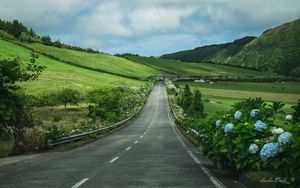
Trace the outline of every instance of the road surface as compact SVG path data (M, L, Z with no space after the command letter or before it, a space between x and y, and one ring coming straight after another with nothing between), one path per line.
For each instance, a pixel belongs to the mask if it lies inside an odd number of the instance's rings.
M192 146L185 142L180 134L177 130L171 118L165 88L162 82L155 85L155 86L143 111L140 116L126 127L104 138L94 142L72 150L64 152L59 152L47 154L0 167L0 188L34 188L38 187L65 188L126 187L185 187L189 188L198 187L224 187L224 185L207 170L209 169L203 167L197 155L190 149Z

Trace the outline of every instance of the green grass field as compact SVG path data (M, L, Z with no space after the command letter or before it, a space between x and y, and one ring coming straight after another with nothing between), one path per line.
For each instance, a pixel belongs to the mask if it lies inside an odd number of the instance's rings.
M89 53L72 50L43 45L38 43L35 43L26 45L34 49L39 52L46 54L64 61L70 62L77 65L91 68L113 74L141 79L145 79L149 77L154 76L160 73L161 71L142 64L130 61L124 58L114 56L105 54L101 54Z
M226 82L210 84L206 83L184 82L176 82L181 88L186 84L190 85L192 89L199 88L204 96L223 97L237 99L245 99L251 97L260 97L267 101L281 101L289 103L296 103L300 96L300 82L271 83L265 83L243 82L232 82L224 83Z
M210 84L206 83L184 82L175 82L181 88L183 88L185 84L188 84L192 90L196 89L200 89L202 93L205 107L205 111L210 115L212 115L219 111L225 111L230 109L233 104L241 101L248 98L253 97L260 97L269 102L274 101L281 101L285 103L283 110L288 113L292 112L293 110L291 107L296 104L297 101L300 97L300 82L270 83L264 83L242 82L226 82Z
M288 82L274 82L270 83L264 82L216 82L212 84L206 83L186 82L176 82L182 85L188 84L193 87L208 88L215 89L232 90L245 91L262 92L279 93L296 94L300 95L300 82L296 82L290 81Z
M170 60L151 57L133 56L124 56L128 59L132 61L142 63L152 67L166 72L170 74L174 74L186 76L218 76L222 75L235 76L241 76L239 77L248 76L255 76L268 77L272 75L272 73L268 72L262 72L246 69L228 66L212 64L208 63L183 63L178 61L174 61Z
M39 55L38 61L41 65L45 65L46 68L41 75L38 81L30 82L22 84L26 89L27 92L33 94L40 94L63 88L69 86L82 92L97 88L104 88L120 86L141 86L144 82L136 80L99 72L89 70L70 65L47 57L43 55ZM27 62L30 60L30 50L27 49L12 43L0 40L0 59L19 57L22 61Z

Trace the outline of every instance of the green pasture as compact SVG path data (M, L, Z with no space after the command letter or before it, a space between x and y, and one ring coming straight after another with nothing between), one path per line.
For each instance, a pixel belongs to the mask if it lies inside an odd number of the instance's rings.
M229 66L212 64L208 63L185 63L178 61L157 58L153 57L133 56L124 56L128 59L132 61L145 64L149 66L160 70L165 71L165 74L173 74L185 76L220 76L224 75L231 76L237 76L241 77L248 76L253 76L268 77L272 75L270 72L261 72L247 69Z
M26 89L27 92L33 94L40 94L49 92L63 88L68 87L77 89L82 92L97 88L106 88L120 86L141 86L144 82L115 75L97 72L74 66L52 59L47 57L41 54L38 59L38 63L47 67L42 73L38 81L23 83L22 84ZM0 59L19 57L23 62L28 62L30 59L30 50L27 49L12 43L0 40Z
M26 45L30 47L37 51L51 56L59 59L63 61L71 62L73 64L80 66L86 67L113 74L141 79L145 79L160 73L161 71L142 64L130 61L124 58L119 57L106 54L90 53L72 50L50 46L43 45L39 43L35 43Z
M272 83L240 82L226 82L209 84L209 83L179 82L175 83L181 88L183 88L185 84L188 84L192 90L198 89L202 92L204 102L205 110L209 115L212 115L219 111L226 111L230 109L232 105L245 99L252 97L259 97L263 98L267 102L277 101L281 101L286 104L283 109L287 114L293 112L292 106L296 104L297 101L300 97L300 83L296 82L288 82L282 83L276 82ZM283 115L280 119L284 119Z

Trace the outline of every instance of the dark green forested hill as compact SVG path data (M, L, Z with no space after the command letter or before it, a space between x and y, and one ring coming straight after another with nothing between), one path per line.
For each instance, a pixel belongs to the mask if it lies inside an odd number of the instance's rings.
M238 66L254 68L260 70L271 70L277 73L289 76L300 76L300 19L284 24L272 29L263 32L261 36L257 38L251 37L246 37L242 39L234 41L233 43L229 43L218 45L213 45L200 47L193 50L184 51L163 55L162 58L181 60L181 61L196 62L207 61L220 64L229 64Z
M164 54L166 55L161 56L161 58L178 60L190 62L213 61L211 60L217 57L219 58L223 56L232 56L238 53L244 46L245 45L255 39L257 37L248 36L250 37L245 37L241 39L236 40L233 42L221 44L214 44L196 48L192 50L189 50L177 52L169 54Z

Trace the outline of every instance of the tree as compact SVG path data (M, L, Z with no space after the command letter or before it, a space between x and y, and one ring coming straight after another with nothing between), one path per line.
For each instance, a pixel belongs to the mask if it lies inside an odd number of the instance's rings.
M15 20L11 23L10 28L10 34L11 34L17 38L19 38L22 32L28 33L28 31L26 27L21 23L17 20Z
M46 45L52 45L52 43L51 39L49 35L45 36L43 36L42 39L43 44Z
M45 67L36 64L36 60L38 56L32 51L30 62L24 67L21 62L20 59L16 58L11 60L0 60L0 120L0 129L11 128L13 132L14 140L14 146L12 152L13 154L17 154L25 152L24 143L24 128L27 127L33 126L33 115L31 109L31 107L28 103L26 95L22 92L22 88L15 83L18 82L23 82L36 80Z
M22 42L30 42L28 43L32 42L31 37L31 36L23 32L22 32L19 38Z
M124 107L124 101L122 101L122 98L124 98L124 92L121 92L119 89L115 88L117 89L107 90L95 90L90 92L87 97L89 101L90 102L94 104L89 106L89 112L88 116L92 118L95 121L97 117L99 117L104 120L106 121L113 122L117 120L119 118Z
M76 90L70 88L66 88L62 90L58 95L58 99L60 102L60 103L64 105L65 109L66 109L67 104L74 105L78 105L78 104L81 100L80 93Z
M191 93L189 85L186 84L184 90L184 91L181 98L181 104L180 104L183 109L183 110L187 112L191 106L193 101L192 93Z
M62 45L59 39L58 39L54 42L54 46L60 48L62 47Z
M199 90L197 89L195 92L193 100L192 111L193 115L199 117L203 117L204 115L204 106L202 100L202 96Z

